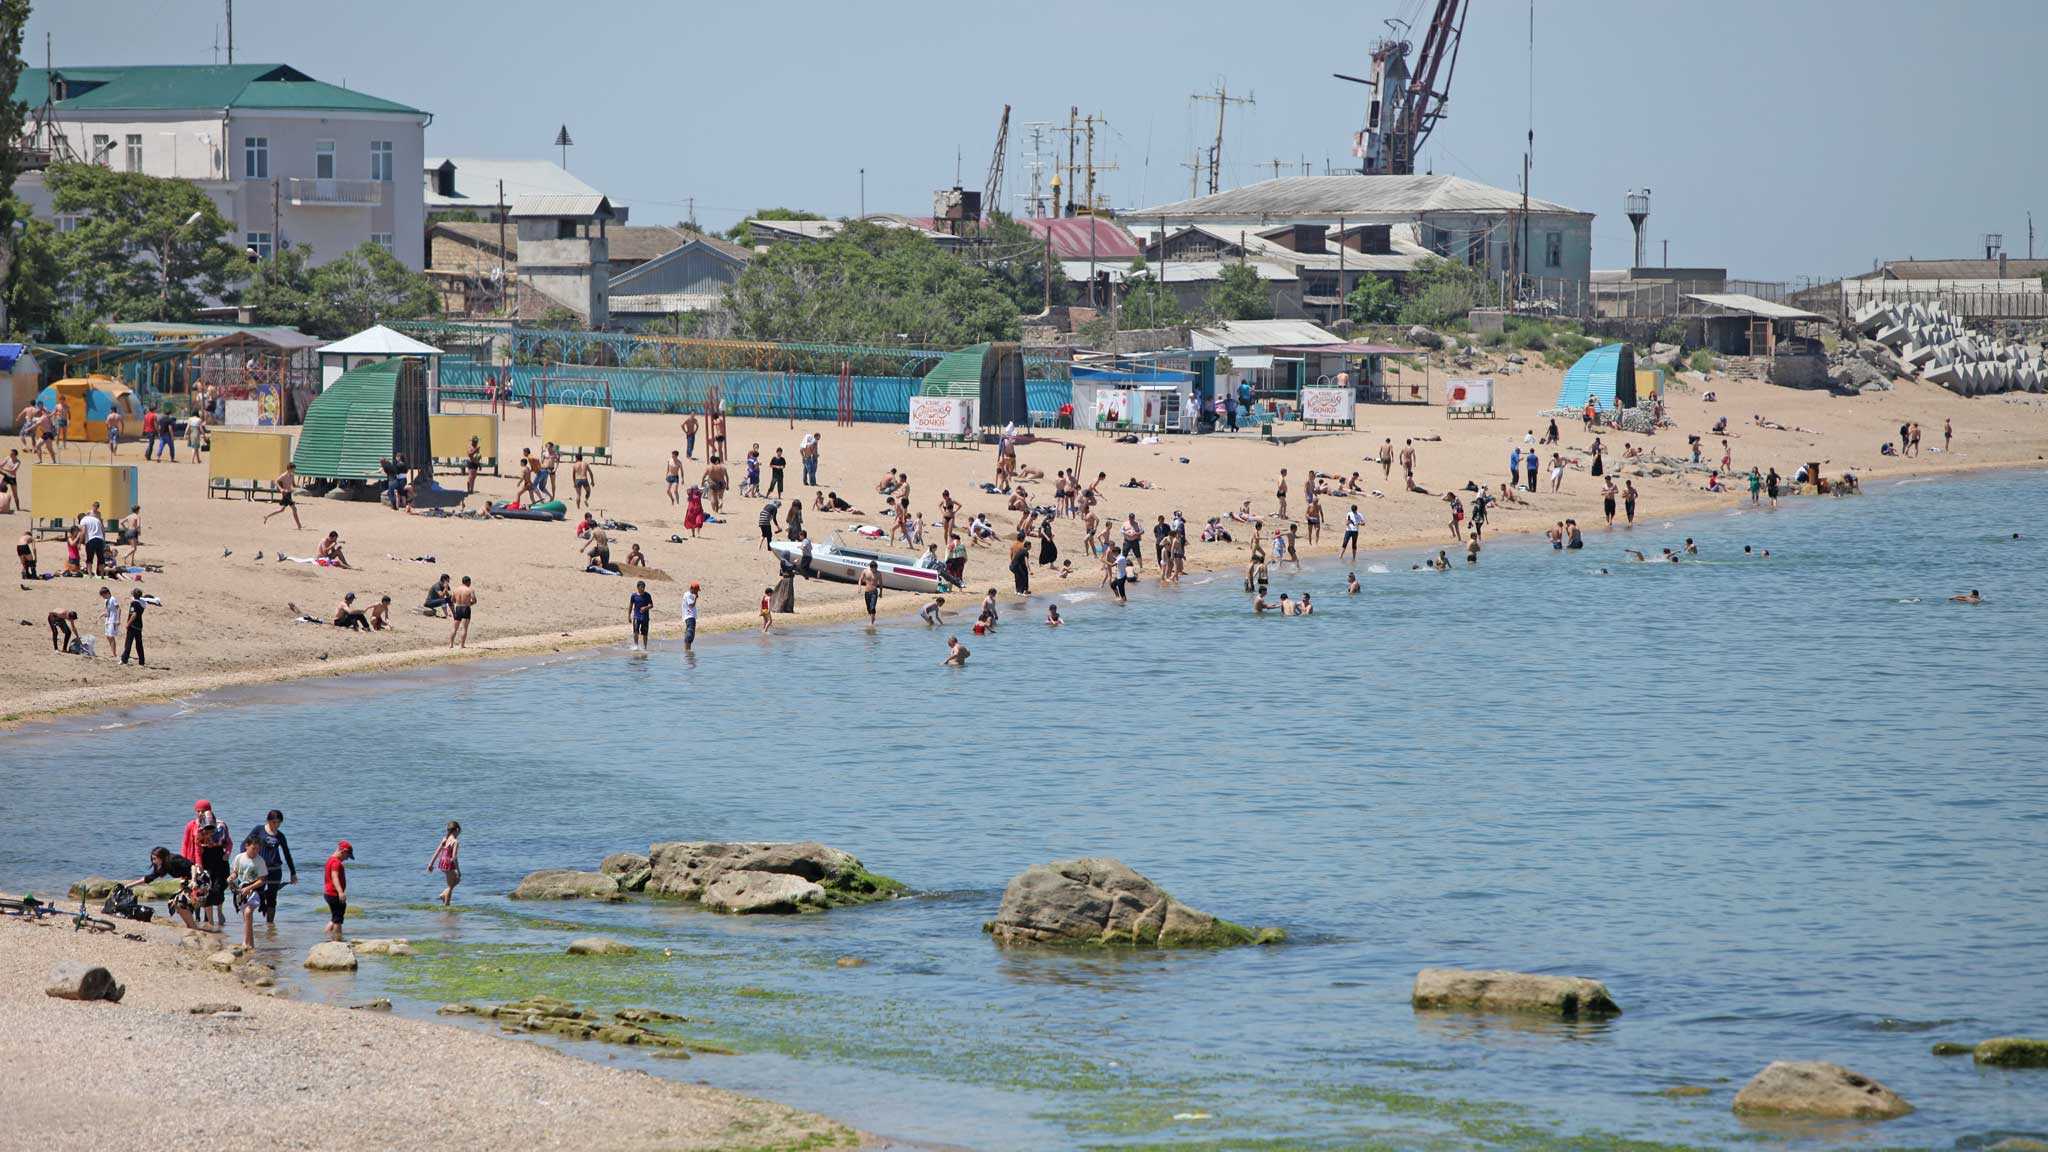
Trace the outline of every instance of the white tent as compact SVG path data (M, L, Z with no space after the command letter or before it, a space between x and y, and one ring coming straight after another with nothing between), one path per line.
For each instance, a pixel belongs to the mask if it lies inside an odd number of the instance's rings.
M411 357L423 360L427 368L429 411L439 411L438 371L442 350L379 324L320 348L322 390L352 368L395 358Z

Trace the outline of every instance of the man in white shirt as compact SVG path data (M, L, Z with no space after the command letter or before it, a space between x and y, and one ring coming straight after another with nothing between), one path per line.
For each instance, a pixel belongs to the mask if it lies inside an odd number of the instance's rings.
M95 574L103 573L105 557L105 544L104 527L100 512L100 503L95 501L86 515L80 518L79 524L85 535L85 558L87 570Z
M114 597L108 587L102 586L98 592L101 598L104 618L104 635L108 642L110 653L114 650L119 635L122 612L121 602Z
M1364 520L1357 505L1353 503L1345 517L1345 530L1340 547L1340 558L1348 550L1352 560L1356 562L1358 539Z

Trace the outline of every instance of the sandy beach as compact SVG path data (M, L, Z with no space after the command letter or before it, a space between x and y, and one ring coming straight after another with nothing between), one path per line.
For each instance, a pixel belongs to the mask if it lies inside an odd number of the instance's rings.
M276 996L205 966L205 951L177 946L182 929L122 921L116 934L79 933L57 917L34 924L0 917L0 1000L9 1025L0 1031L0 1058L10 1070L0 1089L9 1133L46 1152L177 1149L216 1144L235 1130L259 1133L264 1147L295 1149L369 1148L718 1149L857 1147L862 1138L847 1128L782 1106L566 1056L549 1048L446 1025ZM46 973L65 959L106 966L127 989L121 1003L74 1002L45 996ZM236 1006L237 1012L194 1012L199 1005Z
M584 573L572 522L481 521L410 516L373 503L301 497L302 531L264 502L207 499L203 463L144 463L131 445L120 456L141 466L145 562L164 566L141 585L164 603L149 615L148 668L124 666L106 652L92 660L51 651L46 613L75 609L88 636L98 634L100 580L64 578L17 585L6 592L14 624L0 638L12 685L0 718L15 723L292 678L358 673L450 660L448 623L414 611L439 573L472 577L480 596L467 656L484 657L625 643L629 579ZM1168 437L1156 444L1122 444L1090 433L1060 432L1020 450L1020 460L1049 478L1027 483L1034 504L1052 503L1051 473L1079 461L1084 481L1106 472L1104 516L1135 512L1143 525L1178 509L1190 522L1189 569L1241 568L1250 553L1250 529L1233 523L1234 543L1200 544L1193 529L1247 501L1270 525L1279 470L1288 469L1296 518L1306 473L1363 474L1369 497L1325 497L1326 532L1304 555L1334 556L1345 511L1355 501L1366 518L1363 548L1453 548L1442 493L1473 481L1499 489L1511 450L1544 427L1559 386L1556 369L1497 366L1499 418L1448 421L1441 406L1360 406L1356 429L1277 446L1250 436ZM1705 491L1702 472L1648 476L1647 461L1621 461L1624 441L1670 457L1686 456L1686 438L1727 417L1734 471L1775 467L1788 480L1803 461L1819 460L1830 477L1852 468L1864 479L2032 464L2048 453L2048 399L2022 394L1965 400L1929 383L1903 381L1894 390L1844 397L1717 375L1681 378L1666 394L1671 427L1648 439L1604 429L1610 472L1634 481L1642 496L1629 547L1677 546L1656 528L1671 516L1747 502L1738 478L1724 495ZM703 583L702 629L755 628L754 607L777 571L755 528L760 501L738 497L739 463L723 520L690 539L664 491L662 462L682 444L679 415L627 415L614 420L616 464L597 466L593 508L639 527L613 536L615 560L636 543L671 582L655 582L657 639L680 634L680 598L690 580ZM914 502L935 537L941 490L1008 531L1018 517L979 486L993 477L996 452L909 446L900 426L869 424L846 428L735 416L729 423L732 454L785 452L790 495L806 498L806 525L815 536L858 523L886 523L875 485L893 467L911 475ZM1586 471L1592 437L1573 419L1558 419L1569 469L1562 486L1492 510L1488 533L1541 532L1565 517L1577 518L1595 555L1620 547L1601 525L1601 481ZM799 581L797 614L778 617L776 629L858 615L858 595L850 585ZM820 481L863 511L833 515L809 511L796 451L807 430L823 434ZM350 590L362 608L389 594L394 628L373 634L298 622L289 604L325 621ZM1369 461L1382 440L1416 441L1418 494ZM1073 519L1056 526L1061 556L1076 561L1068 586L1094 587L1100 577ZM970 549L968 589L997 588L1013 602L1000 548ZM339 531L353 571L278 561L275 555L310 556L327 530ZM1901 459L1879 452L1907 420L1923 426L1925 454ZM500 427L506 458L541 443L516 411ZM482 477L470 508L515 494L509 475ZM920 600L892 591L881 602L884 614L908 617ZM44 571L63 565L61 540L38 545ZM1059 590L1062 580L1037 568L1033 591ZM1944 419L1955 422L1953 451L1940 452ZM697 481L706 449L700 441L685 482ZM1720 437L1706 437L1706 460L1719 462ZM1152 594L1148 565L1133 596ZM110 585L124 599L133 584ZM951 607L972 609L971 593ZM1120 487L1134 477L1151 488Z

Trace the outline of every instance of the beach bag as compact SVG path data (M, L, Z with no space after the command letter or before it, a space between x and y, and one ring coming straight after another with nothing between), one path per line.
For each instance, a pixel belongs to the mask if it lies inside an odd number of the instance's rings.
M116 885L104 902L101 909L102 915L117 916L143 922L149 922L153 917L153 909L139 903L132 890L124 885Z

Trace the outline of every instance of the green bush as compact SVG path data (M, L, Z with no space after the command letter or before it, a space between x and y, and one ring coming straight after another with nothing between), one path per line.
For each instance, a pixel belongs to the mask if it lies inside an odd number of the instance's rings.
M1507 347L1512 343L1511 338L1505 330L1485 333L1480 341L1484 347L1496 349Z
M1714 356L1707 348L1701 348L1694 351L1687 361L1689 367L1694 371L1704 374L1710 373L1714 363Z
M1672 320L1659 329L1655 337L1655 342L1679 346L1683 345L1686 332L1686 326L1682 321Z
M1523 350L1540 352L1548 349L1551 345L1543 333L1539 330L1525 330L1520 338L1520 346Z

